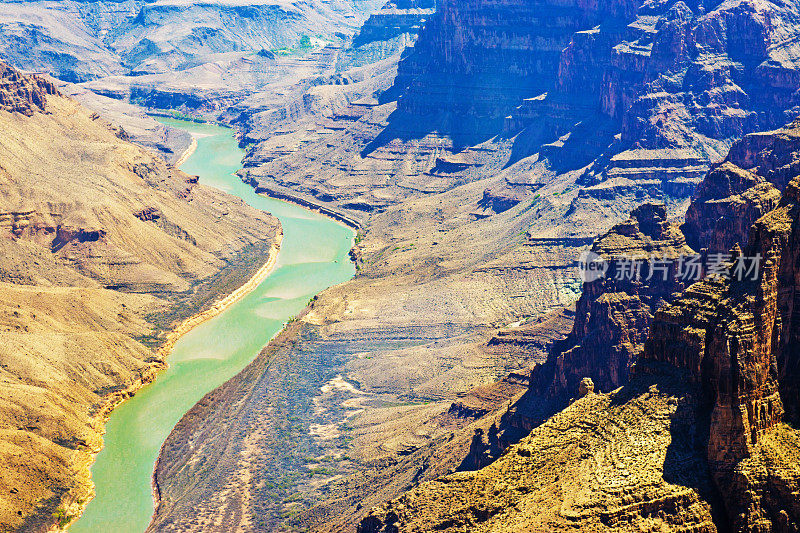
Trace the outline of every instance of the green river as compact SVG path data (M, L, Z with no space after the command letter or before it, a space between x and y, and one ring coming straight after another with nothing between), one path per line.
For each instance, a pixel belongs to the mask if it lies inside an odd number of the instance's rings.
M277 263L271 275L253 291L221 314L190 331L178 341L168 359L169 368L153 383L147 386L113 412L107 425L105 445L92 469L97 496L89 503L83 516L69 528L71 532L108 533L142 532L148 526L153 510L151 475L161 445L181 416L206 394L242 370L281 329L287 320L301 311L313 296L328 287L349 280L355 270L347 255L355 235L352 230L330 219L292 204L260 196L233 173L239 169L243 154L230 130L219 126L164 119L162 123L181 128L193 134L198 142L197 150L181 167L186 173L199 175L201 183L240 197L252 206L270 212L279 218L283 227L284 237Z

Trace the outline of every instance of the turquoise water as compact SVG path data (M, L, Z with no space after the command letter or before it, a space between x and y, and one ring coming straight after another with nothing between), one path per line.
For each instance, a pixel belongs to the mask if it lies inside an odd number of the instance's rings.
M260 196L233 174L239 168L243 154L230 130L219 126L164 119L163 123L184 129L195 135L198 141L197 151L180 167L188 173L199 175L201 183L240 197L252 206L270 212L279 218L283 227L284 237L276 266L272 274L253 291L223 313L193 329L178 341L168 359L169 366L154 383L145 387L113 412L107 425L105 445L92 469L97 496L89 503L83 516L70 528L70 532L109 533L141 532L148 526L153 510L151 475L161 445L181 416L207 393L240 372L282 327L287 320L301 311L313 296L328 287L346 281L355 273L348 256L354 234L352 230L325 217L288 203Z

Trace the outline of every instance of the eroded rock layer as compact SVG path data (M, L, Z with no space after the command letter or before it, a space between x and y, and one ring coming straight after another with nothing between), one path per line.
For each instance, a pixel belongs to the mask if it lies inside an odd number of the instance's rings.
M701 385L711 406L708 452L708 461L722 494L735 529L740 531L754 530L765 523L778 525L783 516L796 527L800 519L791 497L780 495L769 500L758 480L758 471L769 468L760 454L760 446L766 434L781 423L784 413L782 395L790 404L797 405L797 353L795 337L798 327L792 304L796 291L796 264L800 208L797 203L800 198L799 182L795 180L789 184L777 209L758 220L751 230L749 242L741 257L757 257L763 260L757 278L746 277L742 280L735 274L736 252L730 271L730 280L722 277L704 281L693 286L675 303L657 313L642 361L644 367L653 360L688 370L690 378ZM780 388L779 375L785 385Z
M688 197L713 162L723 157L732 142L747 133L781 126L796 116L799 49L795 43L800 13L795 3L777 3L754 0L731 0L722 2L670 1L588 2L443 2L426 26L413 50L400 63L395 88L402 94L394 124L398 138L411 129L445 132L467 144L501 133L515 137L511 162L536 154L556 173L582 169L582 183L599 199L610 186L630 193L647 188L652 196Z
M631 340L648 324L650 332L638 339L638 359L622 388L607 394L597 394L593 383L617 365L616 353L604 353L600 348L620 342L618 338L595 344L590 364L580 368L593 379L573 379L575 403L539 426L487 467L423 484L395 500L373 510L361 523L360 532L423 531L430 527L446 531L546 531L565 527L566 521L583 530L639 530L647 528L687 531L796 531L800 526L800 433L795 427L798 403L798 322L794 312L800 243L800 177L790 181L777 204L772 169L786 167L795 157L782 150L795 125L759 138L757 150L751 137L730 153L729 161L709 173L695 198L686 227L704 251L732 244L720 269L706 268L705 279L670 297L671 304L653 306L646 322L616 318L606 322L621 328ZM754 221L743 249L739 223L722 239L720 219L757 216L767 206L774 207ZM587 305L591 284L587 282L570 338L592 321L595 307ZM671 397L664 402L672 408L658 414L653 411L626 418L625 411L649 405L656 391ZM653 437L632 440L653 448L646 452L627 439L653 424L666 423L661 444ZM503 449L502 435L495 432L469 455L492 457L492 449ZM614 452L609 454L594 437L616 429L625 436L609 436ZM678 498L656 496L666 484L674 483L686 491ZM598 241L599 245L636 220L642 229L641 211ZM595 302L614 296L614 287L601 286ZM640 475L655 468L647 490L640 490ZM626 478L622 481L598 480L606 469ZM504 424L519 423L519 413L512 407ZM633 469L625 465L634 457L649 457ZM603 414L600 424L587 407L596 405ZM605 487L614 487L613 494L594 498ZM559 440L576 434L575 446ZM612 512L617 497L626 503ZM556 449L565 455L560 459L550 456ZM746 172L734 160L755 170ZM530 400L530 392L515 406ZM766 168L768 177L754 173ZM530 391L537 392L534 378Z
M679 276L678 260L693 253L676 226L667 221L666 210L663 205L646 204L633 211L629 220L616 226L595 242L591 251L607 263L607 270L597 279L591 279L584 283L582 295L576 306L576 320L570 335L563 341L556 343L547 362L534 370L531 393L553 397L573 396L578 389L578 385L584 377L590 377L597 388L606 391L617 388L628 381L630 367L636 362L648 333L652 313L672 299L672 295L685 287Z
M53 84L42 78L35 76L25 76L3 63L0 63L0 110L21 113L29 117L36 111L45 111L46 95L57 95L58 91Z

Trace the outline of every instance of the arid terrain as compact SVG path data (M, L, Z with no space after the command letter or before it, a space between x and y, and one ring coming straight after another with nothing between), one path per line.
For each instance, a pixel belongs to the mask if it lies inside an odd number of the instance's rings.
M392 502L370 512L357 529L362 533L386 531L550 531L563 529L633 531L796 531L800 523L800 436L798 418L796 321L792 303L795 296L799 192L796 174L800 146L797 122L785 129L748 137L733 147L726 163L708 174L700 189L709 194L696 196L689 213L702 213L682 228L689 234L694 227L710 228L739 211L745 202L763 214L750 228L720 236L720 226L695 241L706 251L723 236L733 238L732 252L726 253L724 275L712 276L661 299L654 309L642 309L657 287L644 275L634 284L615 282L615 277L585 283L571 336L554 348L545 364L533 369L530 389L506 415L506 423L533 427L531 433L482 470L455 473L412 489ZM666 257L678 258L674 245L683 241L680 231L644 205L630 221L616 226L597 242L594 249L609 261L611 274L631 252L631 240L639 242L641 251L651 251L656 242ZM735 275L738 258L764 258L760 275L740 278ZM570 398L565 409L547 420L532 418L548 400ZM609 363L632 374L631 378L609 375ZM604 394L594 391L596 381L614 389ZM668 282L680 282L678 269L669 269ZM631 222L653 228L630 233ZM672 235L672 239L651 240L660 224L659 236ZM569 377L584 375L576 388ZM784 189L779 201L774 191Z
M0 523L4 530L37 530L49 526L58 510L64 518L91 495L88 467L93 453L100 450L103 418L114 404L155 376L167 353L158 349L170 328L237 288L267 261L272 247L279 243L280 229L277 220L232 198L197 184L195 178L176 170L151 153L128 141L125 133L64 96L48 81L28 77L0 64L0 179L3 183L0 210L2 258L0 262L0 302L2 358L0 397L0 464Z
M683 3L606 5L601 11L577 4L530 8L523 3L444 2L396 65L393 59L354 68L309 89L292 114L275 112L257 94L226 113L243 131L248 150L244 177L261 190L335 208L362 222L364 237L355 251L361 271L354 281L323 293L298 326L297 340L266 351L248 370L197 405L168 439L156 473L162 497L152 529L199 527L221 531L234 526L224 502L238 501L253 528L351 531L374 504L455 470L484 466L575 397L582 378L591 376L604 392L628 383L630 363L640 354L653 313L685 285L660 286L636 295L617 288L615 299L592 303L631 330L584 339L599 326L578 301L577 331L556 349L579 345L528 377L530 365L542 361L547 350L532 350L523 340L540 318L577 298L580 292L575 265L579 252L644 201L663 202L660 225L681 222L694 190L712 166L723 160L734 142L749 132L779 127L794 118L797 103L789 79L797 74L793 41L797 6L735 2L690 7ZM689 248L679 230L671 229L668 237L646 233L647 250L674 253ZM778 201L773 192L753 213L744 213L737 227L745 229ZM653 412L621 411L619 417L659 418L662 407L653 405ZM501 343L497 328L524 322L510 333L522 340ZM654 442L652 472L662 471L656 459L672 441ZM432 515L420 507L418 530L430 528ZM226 451L203 464L195 459L221 447L226 442ZM278 383L288 368L314 368ZM605 245L625 251L633 245L609 241ZM314 397L296 398L285 391L294 388ZM691 482L711 488L710 474ZM504 17L514 17L514 32L508 32ZM188 449L202 434L203 450ZM663 497L681 491L664 484ZM563 334L541 339L543 345L567 336ZM394 524L376 512L388 532ZM568 13L573 26L558 25ZM469 521L453 525L469 531Z
M80 18L103 60L57 61L11 55L25 68L46 70L72 84L61 86L134 139L174 162L187 140L154 125L134 105L220 120L234 127L246 154L240 176L260 192L322 210L360 229L351 255L359 271L353 280L325 291L239 375L209 394L185 415L164 444L154 475L157 505L150 531L556 531L796 531L799 526L798 360L793 312L796 271L797 117L800 110L800 3L751 0L708 2L616 0L600 4L572 1L398 0L384 5L352 4L339 10L310 3L287 35L247 34L236 47L225 41L228 29L242 25L241 2L189 4L214 20L188 37L171 34L176 23L166 1L135 7L147 23L129 17L101 39L87 2ZM729 253L767 257L758 280L689 282L676 275L681 256ZM622 256L649 258L653 253L665 260L670 275L662 281L617 282ZM608 261L612 276L584 283L578 276L578 256L589 248ZM311 22L327 30L301 46L294 44ZM160 282L187 291L181 276L169 269ZM33 2L51 16L76 18L75 12ZM4 6L14 29L26 22ZM229 27L216 16L237 10ZM169 301L166 288L146 293ZM131 46L146 35L147 47Z

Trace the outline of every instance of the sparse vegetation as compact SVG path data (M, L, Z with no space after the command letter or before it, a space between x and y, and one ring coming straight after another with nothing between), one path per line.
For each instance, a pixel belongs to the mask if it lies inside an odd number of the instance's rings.
M57 521L60 528L63 528L72 521L73 517L67 514L67 512L63 507L59 507L52 515Z

